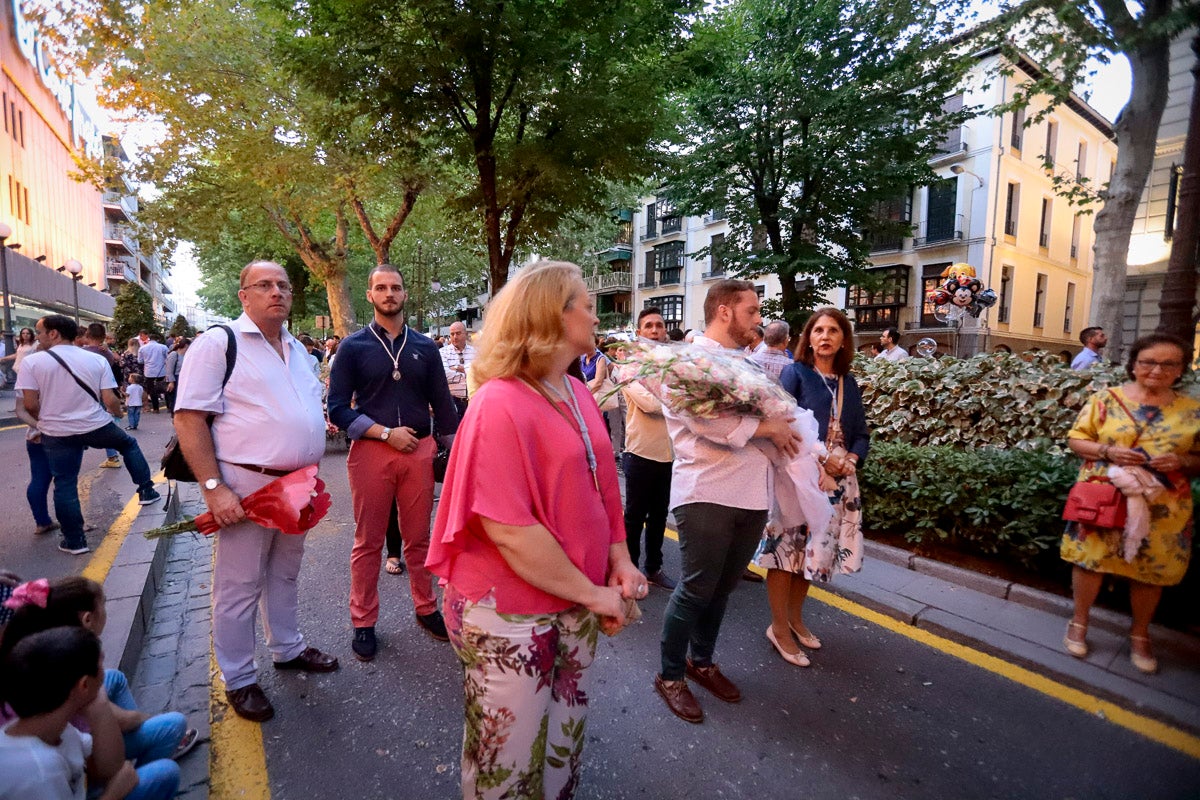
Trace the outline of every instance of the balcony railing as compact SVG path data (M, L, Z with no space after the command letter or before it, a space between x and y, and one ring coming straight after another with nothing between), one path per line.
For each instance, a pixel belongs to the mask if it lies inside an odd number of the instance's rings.
M702 221L704 225L707 225L726 220L726 212L723 210L714 210L703 215Z
M657 238L660 234L656 227L650 228L644 226L640 229L639 238L640 241L648 241Z
M1070 259L1077 259L1078 255L1078 245L1072 244L1070 247Z
M118 259L107 259L105 262L105 276L110 281L115 281L113 280L135 283L137 282L136 275L132 269L124 262Z
M608 273L589 276L585 279L590 293L595 294L601 294L631 291L632 285L632 275L628 272L617 271Z
M1039 247L1044 249L1048 249L1050 235L1049 232L1042 232L1039 237Z
M654 279L646 279L638 283L638 289L651 289L656 288L657 284Z
M1043 327L1044 319L1044 312L1036 312L1035 310L1033 321L1033 327L1039 328Z
M680 283L682 271L681 267L673 267L659 270L658 280L660 285L675 285Z
M661 233L664 235L681 232L682 228L682 216L673 216L660 219L660 223Z
M919 235L914 238L914 248L926 247L938 244L951 242L963 239L964 215L960 214L922 221L919 227Z
M938 147L938 152L929 160L934 161L940 161L960 156L968 150L965 127L961 126L950 131Z
M106 204L115 205L121 208L127 218L132 219L138 214L137 196L122 194L116 191L106 190L102 193L102 202Z
M1015 236L1017 227L1015 219L1006 219L1004 226L1004 233L1008 236Z
M870 243L870 250L872 253L896 250L902 249L903 241L905 237L900 234L868 234L868 240Z
M139 251L137 240L130 229L122 225L113 225L109 224L104 226L104 233L106 241L112 241L121 242L130 254L137 254Z
M702 273L702 280L708 280L724 278L726 274L725 268L719 266L718 268L708 271Z

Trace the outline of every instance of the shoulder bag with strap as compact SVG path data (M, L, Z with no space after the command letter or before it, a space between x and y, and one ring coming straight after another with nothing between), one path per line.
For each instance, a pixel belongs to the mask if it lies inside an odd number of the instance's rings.
M108 413L108 409L102 401L99 393L86 384L75 374L61 357L51 349L44 351L57 361L68 373L81 388Z
M161 464L165 477L169 480L196 483L196 478L184 457L176 435L172 435L165 449L161 460ZM217 325L207 329L221 328L226 332L228 339L226 350L226 362L224 374L221 383L222 390L229 380L235 365L237 353L236 338L232 329L227 325ZM207 421L210 429L213 423L213 415L209 414Z
M1124 494L1104 476L1096 474L1076 482L1069 491L1062 517L1065 521L1072 521L1098 528L1115 529L1123 528L1127 517L1127 504ZM1137 433L1129 448L1135 447L1143 432L1143 428L1115 392L1110 389L1106 392L1112 397L1130 419Z

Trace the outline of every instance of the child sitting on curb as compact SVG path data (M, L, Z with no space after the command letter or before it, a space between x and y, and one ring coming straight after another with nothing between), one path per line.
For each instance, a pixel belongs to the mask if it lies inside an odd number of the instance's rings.
M100 642L95 635L79 627L58 627L28 635L0 659L0 683L6 700L18 717L0 729L0 800L85 800L87 788L85 774L106 784L100 800L122 800L141 788L139 776L130 762L124 760L116 723L107 700L101 696L102 675ZM68 721L81 716L89 720L96 737L81 732ZM179 775L168 793L140 797L172 797Z
M15 611L0 640L0 659L23 638L35 632L62 625L80 626L97 636L102 634L107 621L103 589L97 582L82 577L71 576L50 581L43 579L21 585L7 602ZM176 711L150 716L138 710L126 677L120 670L106 669L103 677L105 693L123 735L126 756L140 768L161 759L178 758L190 751L198 739L198 731L187 727L186 718Z

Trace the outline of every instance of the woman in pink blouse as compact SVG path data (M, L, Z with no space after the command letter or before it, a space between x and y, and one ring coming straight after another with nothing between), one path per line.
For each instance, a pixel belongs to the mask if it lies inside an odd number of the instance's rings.
M452 643L464 666L465 724L462 763L463 798L571 797L578 784L588 697L589 672L603 618L606 634L624 625L626 601L646 597L646 579L629 560L614 456L601 415L585 384L567 375L568 366L595 349L594 332L598 321L578 266L561 262L544 262L522 269L491 302L471 375L479 385L456 435L426 564L445 584L443 610Z

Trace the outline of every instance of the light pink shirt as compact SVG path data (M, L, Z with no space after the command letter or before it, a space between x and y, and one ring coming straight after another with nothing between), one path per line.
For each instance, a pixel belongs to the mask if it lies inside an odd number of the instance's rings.
M748 445L761 421L757 417L741 416L713 419L704 419L675 414L664 406L664 412L675 455L670 494L670 509L689 503L711 503L733 508L752 510L766 510L770 508L771 475L770 461L758 448ZM709 349L723 349L719 343L699 334L692 344Z

